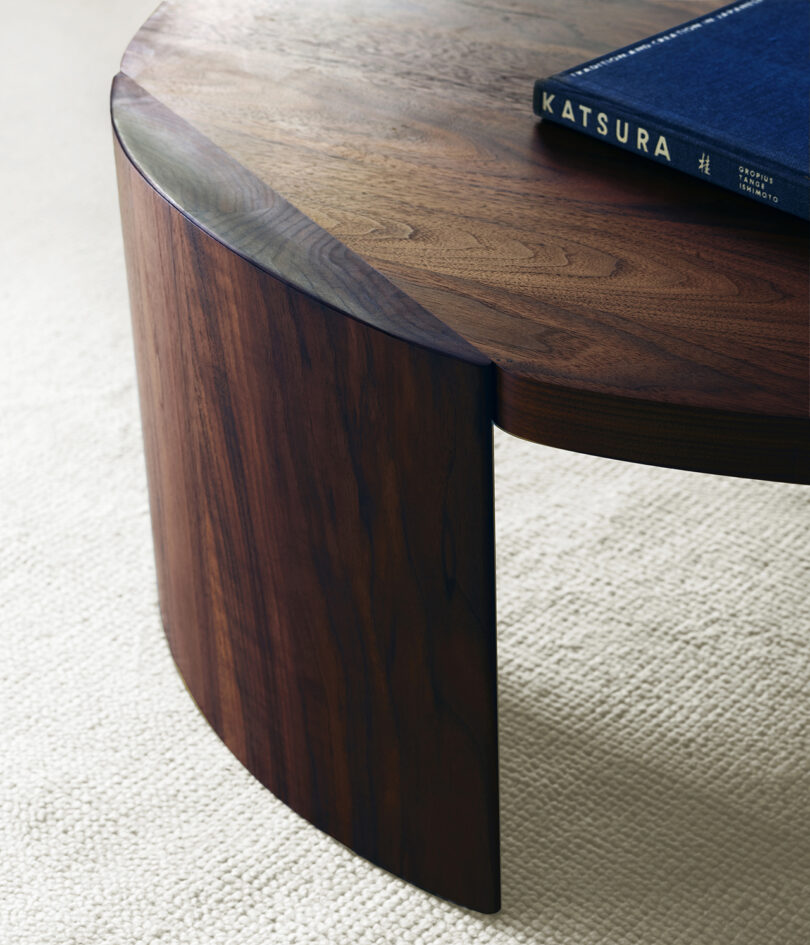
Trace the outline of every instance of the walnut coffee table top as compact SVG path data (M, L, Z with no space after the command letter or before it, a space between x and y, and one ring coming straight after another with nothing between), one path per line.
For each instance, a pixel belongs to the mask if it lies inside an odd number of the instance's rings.
M116 84L118 135L157 187L191 217L237 252L342 311L411 342L492 362L496 378L493 418L507 431L547 444L608 456L691 469L795 481L810 481L810 402L807 227L800 220L563 129L539 124L531 113L532 80L718 7L720 2L625 2L606 5L576 0L180 0L164 3L131 42ZM127 120L127 102L150 103L155 121Z

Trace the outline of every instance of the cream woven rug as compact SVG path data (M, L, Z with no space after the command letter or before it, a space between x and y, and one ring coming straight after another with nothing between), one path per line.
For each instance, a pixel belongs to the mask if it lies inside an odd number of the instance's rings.
M2 54L4 221L0 276L0 937L1 945L203 943L274 945L479 945L808 945L810 936L810 489L645 468L559 452L498 435L496 442L504 909L486 918L434 899L360 860L289 812L242 769L199 717L175 672L159 627L106 102L108 83L126 42L150 10L142 1L29 2L4 11Z

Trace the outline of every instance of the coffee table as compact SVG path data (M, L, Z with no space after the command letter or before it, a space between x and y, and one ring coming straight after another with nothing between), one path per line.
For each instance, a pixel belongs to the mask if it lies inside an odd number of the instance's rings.
M738 476L810 482L809 351L806 225L797 219L560 128L537 125L530 108L532 80L717 7L717 2L615 2L608 11L584 0L298 0L178 0L162 5L132 40L112 89L112 109L162 617L174 658L194 700L225 743L262 783L309 821L375 863L436 894L486 913L499 908L499 858L492 424L539 443L626 460Z

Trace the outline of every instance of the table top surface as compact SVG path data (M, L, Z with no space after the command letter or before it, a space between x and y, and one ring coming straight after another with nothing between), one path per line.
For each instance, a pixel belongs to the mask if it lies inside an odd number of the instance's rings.
M496 365L500 425L536 439L580 449L565 415L591 403L605 424L636 425L651 442L660 423L702 423L704 442L737 423L766 450L765 421L808 432L808 226L798 219L563 128L537 122L531 111L532 81L720 6L713 0L674 2L559 0L371 0L177 0L162 5L132 41L121 71L191 126ZM588 451L659 461L622 444ZM685 455L683 467L701 468L701 463ZM556 416L555 433L545 416Z

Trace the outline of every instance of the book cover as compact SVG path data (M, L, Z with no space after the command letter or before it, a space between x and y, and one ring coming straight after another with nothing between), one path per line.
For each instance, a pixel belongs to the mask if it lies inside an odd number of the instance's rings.
M537 115L801 217L810 219L810 6L807 0L738 0L718 10L535 83L534 110Z

